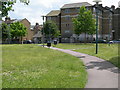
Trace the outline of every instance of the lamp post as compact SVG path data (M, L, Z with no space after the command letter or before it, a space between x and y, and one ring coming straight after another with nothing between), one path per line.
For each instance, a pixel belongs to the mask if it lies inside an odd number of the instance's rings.
M10 23L8 23L8 30L9 28L8 33L8 42L10 45L11 40L10 31Z
M43 46L44 48L44 17L46 16L42 16L43 20L43 32L42 30L43 36L42 34L43 41L42 39Z
M50 49L51 45L51 32L50 23L48 23L48 33L49 31L48 38L49 38L47 42L47 45Z
M94 0L92 1L96 3L96 55L98 52L98 3L102 1L100 0Z

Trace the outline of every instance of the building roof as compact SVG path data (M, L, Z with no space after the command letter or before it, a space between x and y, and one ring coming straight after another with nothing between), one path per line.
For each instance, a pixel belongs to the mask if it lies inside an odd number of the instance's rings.
M120 8L116 8L114 11L115 14L120 14Z
M42 37L41 31L37 31L39 32L33 36L33 38Z
M20 22L24 19L16 19L14 20L12 21L14 22Z
M24 20L26 20L30 23L28 20L29 19L23 18L25 19L13 19L12 23L13 22L20 22Z
M72 8L85 6L91 6L93 5L87 2L79 2L81 3L76 3L66 4L60 9Z
M47 16L58 16L60 14L60 10L53 10L46 15Z

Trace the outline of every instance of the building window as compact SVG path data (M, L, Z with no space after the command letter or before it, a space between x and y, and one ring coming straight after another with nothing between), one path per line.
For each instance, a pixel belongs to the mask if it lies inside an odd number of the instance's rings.
M66 26L67 28L67 23Z
M47 20L51 20L51 17L47 17Z
M70 33L70 31L69 30L65 30L65 33Z
M93 9L93 12L96 12L95 6Z
M66 16L65 19L66 20L70 20L70 16Z
M65 9L65 13L70 13L70 9Z
M86 10L89 10L88 6L87 8L86 6Z
M80 8L76 8L76 11L79 12L80 10Z
M102 11L100 10L98 10L98 14L101 15L102 15Z
M66 24L66 27L69 27L69 24Z

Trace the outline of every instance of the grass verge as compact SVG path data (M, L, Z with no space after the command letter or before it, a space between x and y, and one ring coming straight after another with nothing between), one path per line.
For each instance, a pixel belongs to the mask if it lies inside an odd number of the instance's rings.
M97 56L98 57L106 60L112 63L116 66L120 68L120 62L119 64L120 56L118 54L118 48L119 44L111 44L110 46L107 44L99 44L98 53L99 54L95 54L96 47L95 49L96 45L94 44L59 44L55 47L60 48L67 49L71 49L71 50L79 52L88 54L93 56Z

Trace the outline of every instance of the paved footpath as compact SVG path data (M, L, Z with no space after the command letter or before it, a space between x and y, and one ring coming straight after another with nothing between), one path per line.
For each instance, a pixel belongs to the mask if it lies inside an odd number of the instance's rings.
M65 49L61 49L53 47L51 47L51 49L58 50L72 55L78 57L76 58L80 58L84 63L86 67L86 69L88 73L88 81L86 85L86 88L118 88L118 68L116 67L112 64L102 59L98 58L94 56L92 56L85 54L69 50Z

